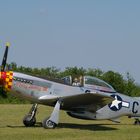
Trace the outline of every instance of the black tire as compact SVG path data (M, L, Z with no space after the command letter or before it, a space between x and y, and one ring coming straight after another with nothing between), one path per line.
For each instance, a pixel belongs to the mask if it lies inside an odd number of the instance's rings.
M44 119L42 123L42 126L46 129L53 129L57 126L56 123L53 122L47 118L48 119Z
M136 120L134 123L134 125L140 125L140 121Z
M31 127L35 125L36 121L36 118L35 117L31 118L31 115L26 115L23 120L23 124L27 127Z
M90 90L86 90L85 93L90 93Z

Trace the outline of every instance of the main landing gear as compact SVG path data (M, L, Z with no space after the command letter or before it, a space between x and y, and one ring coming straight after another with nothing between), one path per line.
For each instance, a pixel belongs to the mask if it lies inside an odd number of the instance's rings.
M23 119L23 124L27 127L31 127L35 125L36 121L35 115L36 115L37 108L38 104L33 104L32 108L31 109L27 115L25 115L25 117Z
M58 100L51 115L50 117L43 120L42 124L44 128L48 128L52 129L56 127L58 125L59 121L59 114L60 110L61 102L62 101Z
M45 129L47 128L52 129L56 127L58 125L59 121L59 114L60 110L61 102L59 99L56 103L52 113L50 117L49 118L45 118L42 123L42 125ZM31 109L28 114L24 117L23 122L26 127L31 127L35 125L36 121L35 115L36 115L37 108L38 104L33 104L32 108Z

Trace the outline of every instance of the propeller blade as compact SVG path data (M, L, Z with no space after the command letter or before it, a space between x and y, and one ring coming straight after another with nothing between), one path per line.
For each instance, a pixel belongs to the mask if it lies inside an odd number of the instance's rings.
M6 63L7 61L8 51L10 44L11 43L6 43L6 47L5 52L3 58L1 67L1 71L5 71Z
M0 87L0 96L4 98L8 97L7 96L7 95L3 87Z
M8 51L10 46L10 42L9 44L7 41L6 46L3 58L2 63L0 69L1 70L0 73L0 95L4 98L8 97L7 96L6 91L4 87L5 83L5 81L2 75L3 75L3 72L5 72L6 62L7 64Z

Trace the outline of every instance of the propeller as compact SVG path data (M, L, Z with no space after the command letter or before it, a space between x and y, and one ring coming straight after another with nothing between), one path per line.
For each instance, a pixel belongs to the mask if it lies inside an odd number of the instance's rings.
M8 52L10 45L10 43L6 43L6 46L3 58L1 66L1 72L5 71L6 64L7 60Z
M6 46L3 58L0 71L0 92L2 97L6 98L7 97L6 90L4 88L5 82L4 77L6 74L6 72L5 72L7 60L9 47L10 46L10 42L9 44L7 41Z

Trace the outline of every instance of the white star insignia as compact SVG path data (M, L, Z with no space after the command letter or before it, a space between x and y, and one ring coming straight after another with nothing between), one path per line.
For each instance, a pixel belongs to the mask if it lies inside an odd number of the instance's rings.
M118 110L119 109L119 105L118 107L119 103L123 102L121 100L120 102L117 98L117 96L115 96L115 99L112 103L110 107L111 107L111 108L115 106Z

